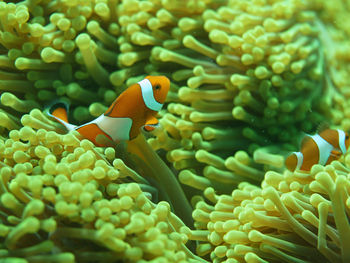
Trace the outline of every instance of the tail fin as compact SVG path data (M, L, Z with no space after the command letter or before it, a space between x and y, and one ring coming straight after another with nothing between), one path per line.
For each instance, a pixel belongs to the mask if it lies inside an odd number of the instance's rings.
M69 123L68 120L68 112L69 106L66 102L62 101L57 101L53 103L45 110L46 114L55 119L66 127L68 131L75 130L77 126Z
M298 170L300 169L303 163L303 158L304 160L303 154L300 152L292 152L285 160L285 165L287 169L293 172L293 171Z

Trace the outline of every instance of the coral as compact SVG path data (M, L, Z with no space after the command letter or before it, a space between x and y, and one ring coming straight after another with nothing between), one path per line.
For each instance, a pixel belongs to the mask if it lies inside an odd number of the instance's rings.
M115 262L119 259L127 258L132 262L192 262L205 262L190 252L185 245L187 239L186 235L180 233L179 229L185 225L176 215L171 212L169 203L163 201L155 204L150 200L157 195L157 190L150 185L147 180L131 169L120 159L116 157L115 148L97 148L88 140L80 140L78 132L61 135L55 132L55 123L50 121L38 110L33 110L30 115L24 115L22 122L26 126L18 130L14 129L9 133L9 139L0 139L0 239L3 247L0 258L20 262Z
M292 173L288 171L281 173L271 171L267 172L261 188L247 183L241 183L238 188L229 195L216 195L211 187L204 190L206 201L198 200L193 216L195 220L196 230L182 229L190 238L201 242L197 249L197 254L203 256L209 253L213 262L346 262L350 260L349 248L350 226L349 221L350 217L349 194L350 155L345 156L345 165L337 160L326 167L314 165L310 173Z

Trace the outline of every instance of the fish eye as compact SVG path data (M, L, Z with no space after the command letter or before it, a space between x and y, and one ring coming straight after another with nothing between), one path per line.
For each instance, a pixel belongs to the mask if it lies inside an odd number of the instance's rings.
M158 84L157 85L156 84L154 88L157 90L158 90L162 87Z
M346 135L345 139L347 139L345 140L349 139L349 135Z

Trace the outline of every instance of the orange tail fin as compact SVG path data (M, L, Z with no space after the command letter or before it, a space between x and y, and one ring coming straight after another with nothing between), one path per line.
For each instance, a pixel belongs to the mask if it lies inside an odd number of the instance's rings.
M297 158L297 156L293 153L289 155L285 160L285 165L287 169L293 172L296 169L298 161Z
M68 131L73 130L78 126L70 124L68 121L68 105L64 102L60 102L62 101L52 104L46 111L48 115L54 118L59 122L64 125L67 129Z

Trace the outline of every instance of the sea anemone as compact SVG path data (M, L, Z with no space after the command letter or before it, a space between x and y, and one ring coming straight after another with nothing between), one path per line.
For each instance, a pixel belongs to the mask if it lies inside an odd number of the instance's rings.
M292 173L288 171L281 173L271 171L267 172L261 188L247 183L242 183L229 195L216 195L211 187L204 190L205 201L199 201L193 214L195 221L196 230L183 229L190 239L197 240L201 243L197 248L197 254L203 256L209 253L213 262L346 262L350 260L349 247L350 228L349 221L349 185L349 155L346 156L345 165L337 161L325 167L316 164L309 173Z
M0 258L20 262L114 262L127 258L131 262L204 262L210 258L212 262L308 262L313 261L346 262L350 260L348 253L349 219L348 177L350 164L346 156L326 167L314 166L310 173L288 172L283 167L284 156L288 151L297 149L302 133L313 133L319 124L325 121L349 131L349 39L347 2L313 0L148 0L117 0L69 1L28 0L24 1L0 1L0 219L0 239L3 245ZM71 104L69 120L78 125L101 115L120 93L147 75L164 75L171 79L171 88L163 111L159 111L160 127L145 139L143 135L132 141L104 148L96 147L77 133L67 133L61 125L47 118L43 113L45 106L59 97Z
M191 258L198 258L184 245L187 241L186 235L180 233L180 228L186 225L171 211L169 203L163 201L156 204L149 200L157 196L157 191L140 175L125 165L123 161L115 156L115 149L110 147L105 149L97 148L88 140L78 140L79 134L70 133L65 135L43 129L34 130L30 125L39 125L31 115L25 115L27 124L19 130L10 130L9 139L0 140L1 169L0 192L1 211L0 238L3 245L1 257L22 262L87 262L114 262L119 259L127 258L132 262L155 259L170 262L187 262ZM41 122L45 124L44 117Z

